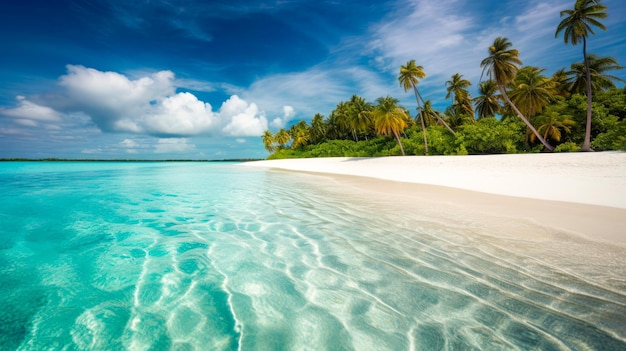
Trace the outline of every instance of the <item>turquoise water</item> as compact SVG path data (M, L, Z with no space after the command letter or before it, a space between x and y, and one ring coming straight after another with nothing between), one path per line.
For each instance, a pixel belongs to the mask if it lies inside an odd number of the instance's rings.
M584 273L565 258L588 243L571 240L560 246L536 245L537 255L516 253L508 247L528 245L494 238L486 240L470 228L438 224L412 212L390 207L389 202L327 178L301 174L251 169L232 164L194 163L0 163L0 350L492 350L625 350L626 342L626 278L615 270L623 261L624 249L612 248L597 256L614 255L615 266L586 267Z

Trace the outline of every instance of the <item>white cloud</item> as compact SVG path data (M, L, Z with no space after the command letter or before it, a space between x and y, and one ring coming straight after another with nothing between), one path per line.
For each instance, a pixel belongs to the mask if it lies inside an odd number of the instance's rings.
M155 147L155 153L183 153L195 150L195 145L188 143L188 138L167 138L165 139L159 139Z
M200 134L210 130L214 124L218 122L218 115L213 112L210 104L199 101L192 93L179 93L175 95L165 98L153 108L150 114L146 114L141 122L142 127L149 132L159 134L189 135Z
M99 154L103 153L103 149L99 148L90 148L88 149L83 149L81 152L81 153L86 154Z
M123 141L119 143L121 146L129 148L133 148L138 147L138 145L134 140L128 139L124 139Z
M124 139L123 141L119 143L119 147L120 145L124 150L125 148L126 153L131 154L135 154L139 153L139 151L140 145L136 142L134 140L128 139Z
M11 109L4 109L0 110L0 113L12 117L21 118L21 123L18 119L18 123L25 125L34 126L38 124L34 121L52 122L61 121L61 114L49 107L40 105L27 100L24 96L17 96L18 106Z
M249 103L235 95L223 103L220 111L213 111L210 104L199 100L196 96L188 92L175 93L177 85L186 81L176 80L172 71L162 71L151 74L146 74L136 79L131 79L124 75L116 72L104 72L91 68L69 65L67 74L60 78L60 85L66 88L66 93L73 104L72 109L86 113L103 131L142 133L159 136L187 136L203 134L212 135L224 134L228 136L259 136L267 127L267 120L255 103Z
M283 116L274 118L271 123L271 126L277 129L284 128L289 121L295 116L295 111L293 107L286 105L288 106L283 106Z
M18 124L29 127L37 127L38 125L38 123L36 121L28 119L17 119L14 121Z
M234 95L224 103L220 109L220 118L226 121L226 125L222 130L225 135L234 136L260 136L267 128L268 123L266 117L259 112L257 105L253 103L249 104L245 101L241 99L236 95Z

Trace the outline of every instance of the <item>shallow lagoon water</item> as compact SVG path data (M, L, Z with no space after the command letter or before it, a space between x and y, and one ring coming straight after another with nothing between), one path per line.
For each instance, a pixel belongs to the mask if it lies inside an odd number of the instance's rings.
M576 261L574 251L588 244L566 236L556 245L486 237L474 228L428 220L430 216L391 206L390 202L328 178L302 174L253 169L222 163L1 163L0 176L0 350L283 350L626 350L626 284L623 270L624 248L600 247L600 255L615 258L605 265L591 265Z

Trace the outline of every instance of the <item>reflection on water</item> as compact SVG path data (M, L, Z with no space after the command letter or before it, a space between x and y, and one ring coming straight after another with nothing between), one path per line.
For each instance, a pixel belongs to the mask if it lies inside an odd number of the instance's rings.
M212 164L135 164L40 166L23 164L19 172L7 165L0 165L0 225L0 306L0 349L215 350L251 349L376 350L617 350L626 348L625 248L586 242L560 233L552 233L560 240L538 243L486 237L453 221L446 225L375 196L325 178ZM597 255L590 266L581 255Z

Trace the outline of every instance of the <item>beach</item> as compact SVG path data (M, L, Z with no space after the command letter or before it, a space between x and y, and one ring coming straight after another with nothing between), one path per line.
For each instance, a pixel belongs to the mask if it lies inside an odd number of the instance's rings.
M249 162L244 166L313 173L329 177L348 186L360 187L364 191L382 194L391 202L428 213L442 221L479 223L483 230L500 235L527 240L549 240L546 228L583 237L590 240L606 242L622 246L626 245L626 152L596 152L585 153L524 154L471 156L420 156L365 158L327 158L272 160Z

